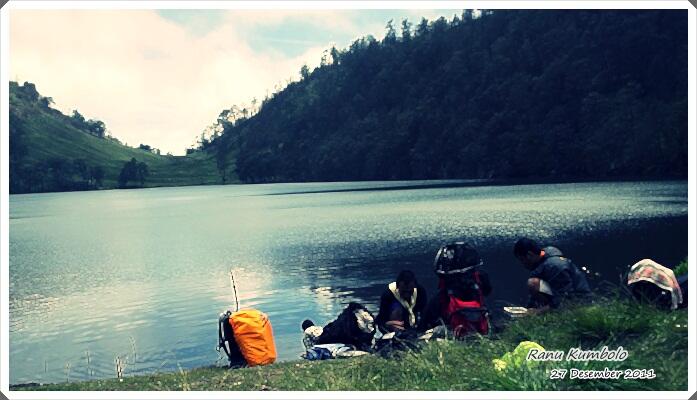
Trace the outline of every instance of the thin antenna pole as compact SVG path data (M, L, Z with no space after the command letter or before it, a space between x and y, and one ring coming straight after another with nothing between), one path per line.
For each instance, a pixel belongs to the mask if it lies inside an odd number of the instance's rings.
M231 268L230 271L230 279L232 288L236 303L236 311L239 311L239 305L238 298L236 290L236 287L233 274L233 270Z

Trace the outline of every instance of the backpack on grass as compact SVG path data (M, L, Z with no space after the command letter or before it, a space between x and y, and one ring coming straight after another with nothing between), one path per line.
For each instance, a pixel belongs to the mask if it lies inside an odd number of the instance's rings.
M225 350L231 367L265 365L273 363L276 359L276 351L271 323L266 314L254 309L244 309L233 313L229 311L222 314L219 319L219 347Z
M462 337L470 333L478 333L484 335L489 334L489 315L483 298L491 289L487 276L482 277L483 272L478 269L483 266L483 262L476 249L465 242L456 242L441 247L437 253L434 262L434 271L439 279L438 287L439 291L438 296L442 318L448 327L453 330L458 338Z
M488 335L490 326L489 314L480 291L479 298L471 300L464 300L453 291L443 289L440 294L441 309L441 313L448 327L453 330L458 339L470 333L478 333L482 335ZM475 271L475 279L478 279L478 275Z
M235 340L233 329L229 321L232 311L227 311L219 315L218 324L218 345L216 349L218 351L223 349L228 359L228 368L239 368L247 365L246 361L239 348Z

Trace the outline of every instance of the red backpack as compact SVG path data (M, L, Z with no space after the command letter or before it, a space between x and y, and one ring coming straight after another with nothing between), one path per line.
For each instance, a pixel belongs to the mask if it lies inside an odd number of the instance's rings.
M489 334L489 326L488 311L485 305L479 276L479 272L475 270L470 272L473 280L477 285L477 291L478 295L476 300L464 300L456 296L452 290L447 290L444 278L440 278L439 284L440 292L441 314L449 327L455 334L456 338L461 338L471 333L478 333L484 335Z
M442 247L438 250L434 262L434 270L439 279L439 298L441 309L441 315L446 323L453 331L458 338L476 332L485 335L489 333L489 325L488 312L484 303L484 294L482 290L482 284L478 268L482 266L483 262L476 249L465 242L455 242Z

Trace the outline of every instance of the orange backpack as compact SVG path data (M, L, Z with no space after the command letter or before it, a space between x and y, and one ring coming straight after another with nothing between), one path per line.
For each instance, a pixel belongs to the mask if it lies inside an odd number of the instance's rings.
M231 314L229 320L233 330L235 340L241 352L249 366L264 365L273 363L276 358L276 352L271 323L267 315L255 309L244 309Z

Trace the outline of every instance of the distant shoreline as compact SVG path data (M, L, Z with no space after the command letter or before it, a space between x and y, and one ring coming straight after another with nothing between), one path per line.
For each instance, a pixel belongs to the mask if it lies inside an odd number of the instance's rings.
M157 185L138 187L114 188L106 188L83 190L50 191L36 192L8 193L12 196L32 194L56 193L93 192L99 191L168 188L187 187L203 186L201 187L256 185L289 184L316 184L379 183L404 183L404 185L381 188L370 188L344 189L319 191L279 193L275 195L284 194L318 193L378 190L396 190L420 188L424 189L445 187L506 186L583 183L640 182L687 182L687 177L634 177L581 178L560 178L556 179L538 178L479 179L426 179L404 180L376 180L354 181L300 181L278 182L258 182L250 183L240 182L196 184L166 185ZM433 184L412 185L417 182L428 182Z

